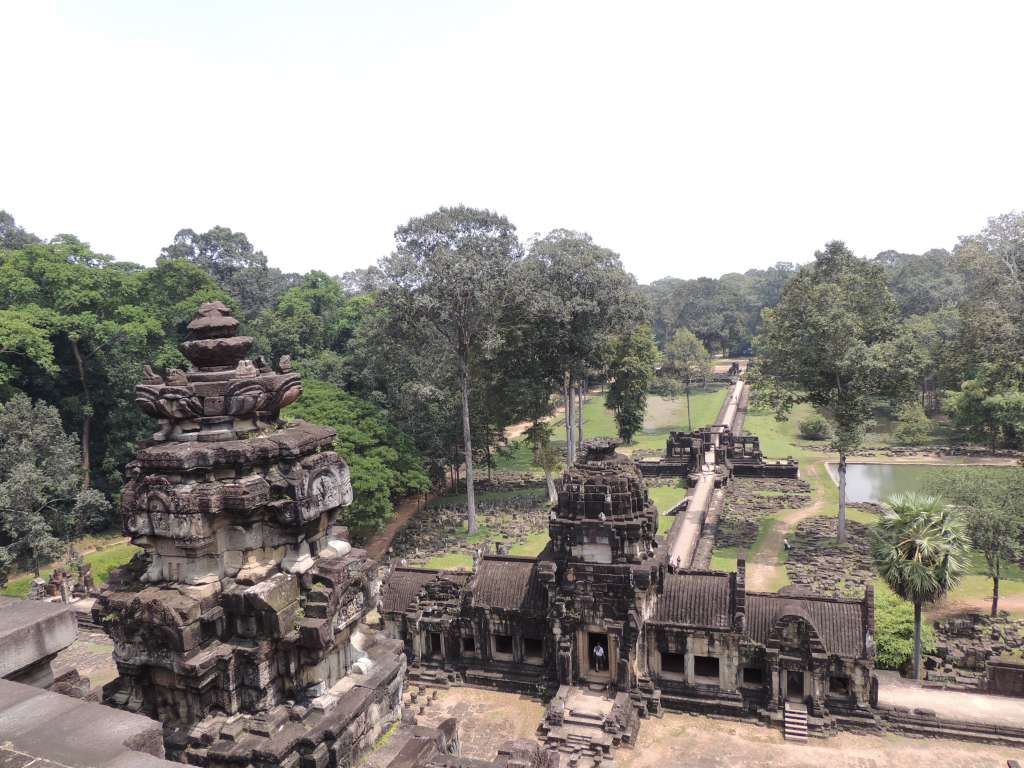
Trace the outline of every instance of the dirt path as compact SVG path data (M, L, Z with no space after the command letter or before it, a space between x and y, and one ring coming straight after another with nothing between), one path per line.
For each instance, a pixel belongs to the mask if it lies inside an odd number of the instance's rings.
M519 439L529 428L533 423L532 420L527 420L507 427L505 431L505 436L508 441ZM554 411L550 416L544 417L541 421L549 422L554 421L564 416L564 399L562 399L562 405L557 406ZM591 397L596 394L601 394L604 390L603 385L592 387L587 391L585 402ZM584 424L584 431L586 435L586 424Z
M785 572L785 567L779 564L779 559L784 547L783 540L789 534L805 519L822 515L825 511L825 492L822 483L828 480L823 461L805 465L805 479L812 484L813 499L811 504L802 508L785 511L775 517L777 522L765 537L759 549L748 559L746 567L746 586L749 591L766 591L778 583Z
M989 615L991 608L991 597L984 598L965 598L945 599L930 607L925 607L925 615L930 620L937 620L970 613L977 613L985 616ZM999 610L1008 612L1017 618L1024 613L1024 595L1001 595L999 601Z
M429 493L424 496L412 496L401 500L396 507L395 513L384 528L376 533L365 547L369 557L379 562L386 553L396 535L408 522L418 510L437 495L433 493Z

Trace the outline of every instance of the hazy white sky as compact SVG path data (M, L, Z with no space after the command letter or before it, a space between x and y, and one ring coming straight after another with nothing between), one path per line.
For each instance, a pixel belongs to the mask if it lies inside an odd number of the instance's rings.
M0 147L0 206L42 237L70 231L118 258L150 264L179 228L223 225L243 232L281 269L340 272L372 263L391 249L395 225L440 206L460 203L502 211L525 237L559 227L583 230L621 254L626 266L645 282L667 275L690 277L767 266L779 260L806 261L827 239L842 238L861 256L891 248L912 252L953 245L958 235L979 231L989 216L1024 207L1022 2L857 2L479 2L56 2L0 2Z

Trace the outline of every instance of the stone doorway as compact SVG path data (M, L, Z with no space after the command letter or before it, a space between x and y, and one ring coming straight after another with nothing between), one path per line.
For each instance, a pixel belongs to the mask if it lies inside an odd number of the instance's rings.
M442 644L440 632L428 631L426 634L426 652L425 656L429 659L442 659Z
M593 674L610 677L610 648L607 634L600 632L587 632L587 656L589 671Z
M804 682L804 672L797 670L786 670L786 701L801 702L805 699Z

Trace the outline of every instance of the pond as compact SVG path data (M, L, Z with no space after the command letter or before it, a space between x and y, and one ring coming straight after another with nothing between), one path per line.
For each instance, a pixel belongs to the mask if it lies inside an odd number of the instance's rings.
M927 479L936 473L943 471L944 467L936 465L907 464L847 463L847 501L852 503L859 502L881 502L894 493L924 491ZM829 462L827 466L832 479L837 481L837 464Z

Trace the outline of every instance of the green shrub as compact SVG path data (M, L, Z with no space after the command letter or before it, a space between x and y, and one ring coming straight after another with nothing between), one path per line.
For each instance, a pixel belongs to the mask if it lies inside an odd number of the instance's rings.
M912 661L914 634L914 610L912 604L900 598L887 588L877 584L875 600L875 644L876 666L881 669L899 670ZM922 654L926 655L933 652L935 647L935 638L931 624L922 620Z
M919 445L928 439L930 432L930 423L920 403L915 401L901 406L897 413L897 425L893 434L896 443L902 445Z
M824 440L829 439L832 435L832 431L831 426L825 418L819 415L814 415L799 422L798 428L800 436L805 439L812 440Z

